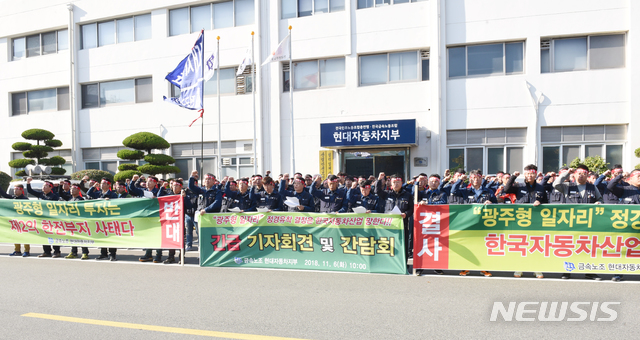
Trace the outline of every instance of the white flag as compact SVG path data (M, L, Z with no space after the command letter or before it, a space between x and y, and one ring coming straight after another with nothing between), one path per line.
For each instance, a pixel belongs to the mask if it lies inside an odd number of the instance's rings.
M262 65L263 66L271 62L276 62L289 59L290 58L290 54L289 45L290 34L289 34L281 41L277 48L265 61Z
M218 67L218 62L219 58L214 51L205 61L204 70L204 82L208 81L210 79L215 75L215 71Z
M247 66L252 64L253 63L252 58L252 51L250 46L246 51L245 56L242 62L238 67L237 76L243 75L242 74Z

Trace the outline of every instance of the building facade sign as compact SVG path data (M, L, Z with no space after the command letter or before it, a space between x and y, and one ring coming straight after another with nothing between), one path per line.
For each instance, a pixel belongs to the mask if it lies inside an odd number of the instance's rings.
M336 148L356 146L377 146L386 145L390 146L409 145L413 145L417 144L416 137L416 119L409 119L407 120L371 121L357 122L330 123L321 124L321 146L327 148Z

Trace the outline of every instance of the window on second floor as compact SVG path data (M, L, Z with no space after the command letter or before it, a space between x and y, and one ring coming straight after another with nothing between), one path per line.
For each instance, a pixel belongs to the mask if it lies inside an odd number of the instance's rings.
M81 25L81 35L82 49L86 49L104 46L119 43L151 39L151 14L146 14L103 22Z
M195 32L202 30L207 30L248 25L253 24L255 19L254 8L254 0L233 0L231 1L217 2L204 5L187 7L175 9L169 11L169 35L173 36Z
M252 72L252 68L247 66L241 75L237 75L237 67L231 67L229 68L222 68L219 70L221 95L237 95L251 93L253 89ZM204 83L204 95L206 96L217 95L217 74L214 74L214 76ZM177 86L171 85L171 89L170 93L172 97L179 97L181 92Z
M294 90L307 89L314 89L328 87L345 86L345 58L332 58L326 59L303 61L297 61L292 63L294 68ZM283 64L284 92L289 91L289 62Z
M345 10L345 0L281 0L282 8L281 6L282 14L282 19L309 16L332 12L343 11Z
M428 68L429 68L429 51L410 51L408 52L386 53L382 54L366 55L360 56L360 85L369 85L413 81L428 80L429 76Z
M524 42L514 42L512 43L504 43L475 45L452 47L448 47L448 78L461 77L520 74L524 72Z
M23 115L40 111L52 111L69 110L69 87L59 87L61 88L56 88L23 92L12 93L11 96L12 116Z
M38 56L57 53L59 51L68 49L68 29L42 33L12 39L12 60L16 60Z
M541 73L598 69L619 68L625 67L625 34L613 34L611 35L598 35L583 37L577 37L557 39L545 39L541 40Z
M141 78L102 82L82 85L82 109L110 106L122 104L137 103L152 102L152 77Z
M374 7L378 7L385 6L393 4L399 4L412 2L416 2L427 1L425 0L357 0L357 8L360 9Z

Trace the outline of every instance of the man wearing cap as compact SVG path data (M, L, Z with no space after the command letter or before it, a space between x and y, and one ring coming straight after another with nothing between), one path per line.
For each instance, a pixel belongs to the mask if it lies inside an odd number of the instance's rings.
M383 206L383 213L389 213L393 211L396 206L398 208L403 219L404 229L404 235L405 253L407 260L412 257L412 250L411 242L413 229L410 225L409 220L413 214L414 206L413 195L408 191L403 188L403 182L401 177L393 174L390 178L391 184L391 190L385 190L386 185L385 180L385 172L380 172L375 185L375 193L381 201L379 205Z
M32 188L30 183L34 179L31 177L27 177L27 192L32 195L39 198L41 200L56 201L60 201L60 196L56 194L53 190L54 186L52 182L48 181L44 181L42 191L37 191ZM51 245L43 245L43 253L37 257L51 257L56 258L61 256L60 246L53 246L53 255L51 254Z
M260 191L255 188L250 191L250 199L255 202L257 208L264 209L268 209L269 212L274 211L280 211L283 209L282 204L282 198L275 190L275 183L271 177L265 177L262 181L264 190Z
M305 189L305 183L303 178L295 178L293 181L293 190L287 190L287 183L289 180L289 173L284 174L283 178L280 182L279 193L284 201L288 197L295 197L299 200L299 205L295 207L284 205L285 211L296 212L314 212L315 210L314 201L312 196Z
M69 191L70 197L65 201L83 201L84 199L81 193L81 188L79 184L72 184ZM78 253L78 249L75 245L71 248L71 252L64 258L70 259L77 258ZM89 259L89 252L88 247L81 247L82 255L81 260L85 260Z
M585 165L579 164L576 169L570 168L566 171L561 173L559 177L553 183L554 188L564 196L565 203L570 204L599 204L604 202L599 191L593 184L588 183L587 178L589 171ZM587 274L584 276L588 279L600 280L599 276L595 274ZM568 279L571 277L571 273L564 273L561 279ZM575 181L565 184L565 182L572 174Z
M233 178L229 178L231 179L225 185L225 194L228 200L227 210L235 208L239 208L241 212L249 212L256 211L256 203L251 199L250 192L248 185L249 178L242 178L237 181L238 187L237 192L231 189Z
M366 180L360 183L353 182L351 188L347 192L347 200L349 203L349 212L353 212L353 208L358 207L363 207L367 210L366 213L383 213L384 207L380 203L379 197L372 192L371 188L372 181Z
M624 173L619 174L610 181L607 186L608 191L613 195L618 198L620 204L640 204L640 169L634 169L628 175ZM611 281L622 281L622 275L614 275ZM626 176L626 182L622 180Z
M320 200L320 208L319 212L326 213L335 213L337 212L342 213L348 211L348 202L346 198L346 190L342 188L338 188L340 179L334 175L329 175L327 179L328 184L328 188L322 188L322 177L318 174L314 179L315 183L311 185L310 192L311 195Z
M5 190L0 189L0 195L4 198L8 199L29 200L24 194L24 187L21 183L14 186L14 195L12 196L7 194ZM25 243L24 248L24 253L21 252L21 244L14 244L14 252L8 255L11 256L21 256L26 257L30 256L30 245Z

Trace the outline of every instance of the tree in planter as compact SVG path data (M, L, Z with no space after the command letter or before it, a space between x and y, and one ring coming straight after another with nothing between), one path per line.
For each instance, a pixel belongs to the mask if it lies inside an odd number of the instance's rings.
M54 139L55 135L49 131L41 129L30 129L23 132L21 136L28 140L35 140L36 144L25 142L17 142L12 145L12 148L17 151L21 151L25 158L13 160L9 162L9 166L13 168L20 169L25 167L30 164L33 165L45 165L50 166L62 165L67 162L63 157L57 156L46 158L49 152L55 151L53 148L62 146L62 141ZM54 168L52 170L52 175L64 175L67 171L62 168ZM16 171L16 176L23 176L27 175L25 170Z
M152 175L162 174L179 173L180 171L178 167L170 165L175 163L175 159L170 156L162 154L152 154L152 150L164 150L169 148L170 144L162 137L149 132L140 132L127 137L123 141L123 145L134 150L125 149L118 152L117 155L120 159L134 161L144 159L148 164L139 166L135 164L121 164L118 168L120 172L115 176L115 180L123 180L134 176L132 175L144 173Z

